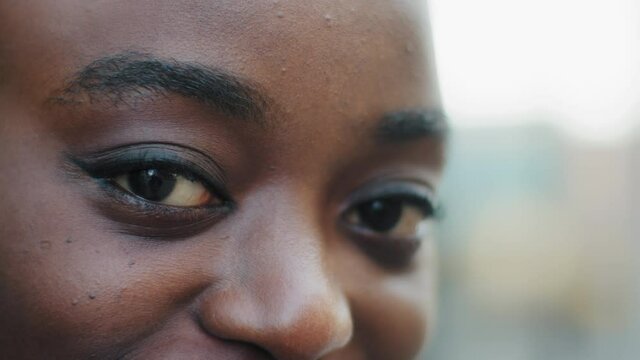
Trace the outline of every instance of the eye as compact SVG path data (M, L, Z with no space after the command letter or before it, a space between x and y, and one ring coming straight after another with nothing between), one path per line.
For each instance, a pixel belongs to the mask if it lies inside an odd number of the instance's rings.
M209 205L214 201L218 200L207 188L204 184L193 175L160 168L149 168L134 171L114 177L113 181L123 189L143 199L165 205L180 207L198 207Z
M433 208L428 200L415 197L398 195L396 196L387 196L361 202L346 212L346 221L348 225L365 232L372 233L393 238L414 238L422 236L424 232L426 220L433 215Z

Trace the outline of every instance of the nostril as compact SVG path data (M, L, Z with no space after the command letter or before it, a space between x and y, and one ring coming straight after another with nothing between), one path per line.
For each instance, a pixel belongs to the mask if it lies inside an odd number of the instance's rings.
M297 207L290 208L280 207L277 214L268 217L258 216L255 224L247 228L247 234L243 235L243 245L232 252L238 261L233 263L224 279L201 294L197 306L202 325L209 333L219 338L253 344L269 353L275 359L308 360L318 359L346 345L352 337L351 311L343 289L327 267L325 241L322 229L309 221L309 217Z
M211 330L205 323L203 319L197 311L192 311L191 314L193 320L198 326L203 333L210 337L212 337L225 342L230 345L236 345L246 349L246 351L252 355L251 359L277 360L277 358L268 351L254 343L247 341L238 340L226 338L219 335L210 331Z
M332 293L325 291L308 293L302 298L299 293L290 292L278 302L269 301L251 292L230 294L218 292L201 299L198 312L194 314L194 318L205 333L222 340L248 344L260 350L268 358L291 360L311 360L318 359L343 347L349 342L352 336L353 328L350 309L346 300L341 294Z

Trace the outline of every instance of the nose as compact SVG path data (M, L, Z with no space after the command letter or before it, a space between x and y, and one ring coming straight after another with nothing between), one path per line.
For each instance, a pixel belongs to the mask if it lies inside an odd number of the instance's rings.
M261 348L277 359L317 359L346 345L352 336L353 326L348 302L345 295L331 277L324 264L322 239L317 230L296 220L300 216L285 216L281 212L274 221L273 217L267 222L255 222L251 227L246 227L248 234L234 253L233 268L225 280L217 286L211 286L201 298L199 309L200 322L207 332L219 338L252 344Z

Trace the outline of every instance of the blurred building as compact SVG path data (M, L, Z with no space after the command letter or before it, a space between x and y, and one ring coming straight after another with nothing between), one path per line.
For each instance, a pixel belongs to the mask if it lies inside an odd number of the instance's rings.
M639 210L635 200L640 200L640 190L635 186L640 178L640 142L603 146L574 142L549 126L531 126L469 129L455 132L451 143L450 164L442 197L446 214L440 225L441 272L441 291L439 327L428 358L452 360L461 359L523 360L536 359L637 359L640 353L640 344L635 340L640 334L640 282L637 278L638 265L634 258L640 252L635 240L640 233Z
M640 360L640 271L636 255L640 253L640 115L640 0L428 0L433 23L436 55L444 102L454 127L448 171L442 196L447 212L439 227L442 259L439 328L427 359L452 360L484 359L497 360Z

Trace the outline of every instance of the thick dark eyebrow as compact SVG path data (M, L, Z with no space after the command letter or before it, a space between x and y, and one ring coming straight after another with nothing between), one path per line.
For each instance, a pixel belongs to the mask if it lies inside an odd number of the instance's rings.
M147 95L157 96L172 93L197 101L212 107L229 116L244 118L263 119L268 102L266 97L253 85L247 81L222 70L200 64L160 58L145 53L127 52L98 59L83 68L66 83L62 90L58 91L48 99L56 103L76 103L87 99L92 102L107 99L116 103Z
M404 142L428 137L440 139L445 139L448 132L448 123L446 115L441 110L417 109L402 110L386 113L379 123L376 132L376 136L380 142Z

